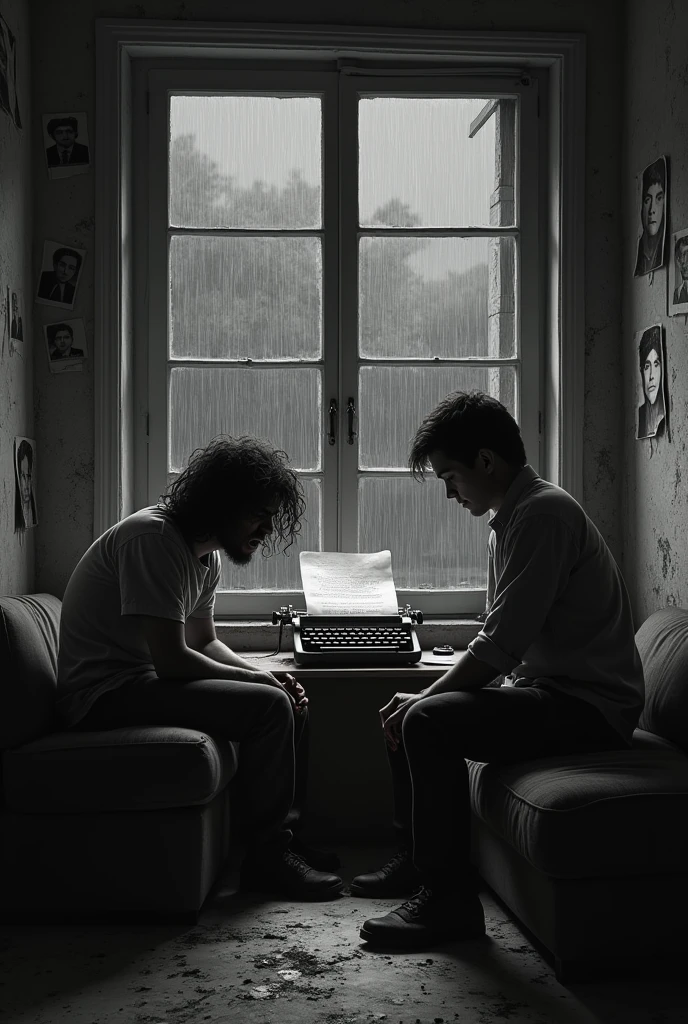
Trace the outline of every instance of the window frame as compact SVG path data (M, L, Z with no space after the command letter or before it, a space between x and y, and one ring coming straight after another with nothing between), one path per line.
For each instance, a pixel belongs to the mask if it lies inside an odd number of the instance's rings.
M543 245L542 314L546 344L541 364L543 376L538 428L541 473L582 499L583 350L583 174L584 168L585 46L583 36L573 34L455 33L373 29L333 29L305 26L283 27L151 22L97 19L96 245L95 422L96 435L94 531L95 536L133 510L145 459L134 459L135 437L146 411L133 381L145 382L146 371L134 340L134 323L141 310L135 307L133 281L139 278L145 252L131 252L131 242L138 177L133 173L132 151L146 93L134 87L162 59L166 68L198 66L201 49L210 59L248 53L257 61L279 57L296 70L302 60L320 60L324 71L335 56L364 69L367 59L396 65L405 59L424 60L429 77L452 60L460 61L472 75L485 74L488 61L507 74L526 69L540 81L540 116L547 129L547 147L540 164L550 187L540 190L540 237Z

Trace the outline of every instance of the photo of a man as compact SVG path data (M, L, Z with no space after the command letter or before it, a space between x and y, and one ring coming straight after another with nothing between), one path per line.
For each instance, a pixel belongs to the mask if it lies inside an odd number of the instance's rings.
M665 419L666 411L665 399L666 377L664 370L662 335L662 325L656 324L638 333L636 337L638 344L640 382L642 397L642 403L638 410L637 440L656 436Z
M673 281L670 276L669 316L681 313L688 313L688 228L674 233L672 240L672 248L674 272Z
M85 251L47 241L44 245L43 267L46 268L52 265L52 270L44 269L41 274L37 294L37 302L47 305L56 305L69 308L73 308L81 268Z
M50 178L66 177L87 172L90 166L90 153L87 129L87 117L84 112L60 114L43 114L43 125L47 168Z
M35 441L27 438L15 438L15 470L16 478L15 529L28 529L37 525L36 505L34 494L35 466Z
M85 360L86 350L84 324L82 319L47 324L43 326L51 372L66 368L66 364L72 364Z
M642 177L640 216L642 231L639 241L634 276L643 276L663 266L665 245L667 192L667 178L666 157L661 157L645 168Z

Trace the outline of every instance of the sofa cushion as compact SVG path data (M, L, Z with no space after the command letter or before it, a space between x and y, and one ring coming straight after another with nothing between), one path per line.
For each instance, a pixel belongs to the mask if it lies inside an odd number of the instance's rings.
M674 607L652 613L636 633L636 643L643 663L646 691L645 705L639 723L641 728L663 736L688 751L688 611Z
M10 810L31 813L70 813L136 810L183 807L208 803L229 781L237 770L237 747L227 741L215 741L204 733L189 729L172 727L131 727L95 732L59 732L5 752L3 756L3 782L5 803Z
M653 874L659 872L685 872L688 859L688 759L682 752L647 748L553 757L511 765L468 763L474 813L540 871L557 878L575 878Z
M30 741L48 732L53 726L57 663L58 640L61 604L58 598L48 594L37 594L28 596L0 598L0 749L11 748Z

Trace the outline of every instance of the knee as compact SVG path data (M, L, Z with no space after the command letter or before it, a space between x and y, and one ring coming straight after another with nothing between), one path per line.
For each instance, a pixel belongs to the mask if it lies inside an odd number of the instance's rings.
M254 684L261 689L262 702L265 714L280 720L291 720L293 717L292 706L292 702L286 692L280 688L264 684Z

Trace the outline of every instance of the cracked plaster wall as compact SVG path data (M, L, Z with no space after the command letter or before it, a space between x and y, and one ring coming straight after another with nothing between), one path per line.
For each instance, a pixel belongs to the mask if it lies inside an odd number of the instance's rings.
M684 315L668 317L668 267L656 271L651 286L647 277L632 279L637 246L638 198L636 175L655 158L666 153L669 166L668 254L673 231L688 227L688 123L686 101L688 97L688 6L681 0L656 0L650 7L641 0L629 0L628 14L623 181L624 202L623 291L624 434L623 541L626 558L625 573L638 625L652 612L667 605L688 606L688 503L685 496L688 483L688 328ZM655 440L635 441L638 401L638 365L634 333L658 321L665 326L667 379L669 387L669 430Z
M30 332L32 300L31 253L31 180L30 37L28 0L4 0L0 12L16 40L17 91L22 128L18 129L4 110L0 110L0 333L2 337L0 344L0 595L31 593L34 588L34 538L37 530L15 532L15 499L14 440L16 436L34 437L33 379L34 369ZM7 312L7 289L23 293L22 321L24 340L22 347L11 345ZM38 518L42 517L44 492L41 484L42 452L39 446L36 455L36 494Z
M138 3L74 0L67 6L36 0L34 41L37 70L35 81L35 146L40 146L40 112L74 109L87 111L93 138L94 94L94 18L101 17L213 20L417 27L421 29L580 32L587 36L587 113L585 193L586 211L586 284L585 339L584 482L584 503L618 558L621 533L618 513L620 486L621 394L608 383L620 378L620 214L619 181L622 0L524 0L516 5L512 0L363 0L296 0L288 6L274 0L259 5L241 0L228 5L220 0L198 0L192 4L160 0ZM37 368L37 430L45 458L44 499L52 514L38 535L37 572L41 587L61 595L76 561L92 540L94 431L92 360L88 360L85 373L50 377L43 356ZM93 330L93 245L94 177L90 175L52 182L41 176L37 182L34 268L37 272L44 237L89 249L74 315L85 319L89 339ZM37 307L37 331L44 311Z

